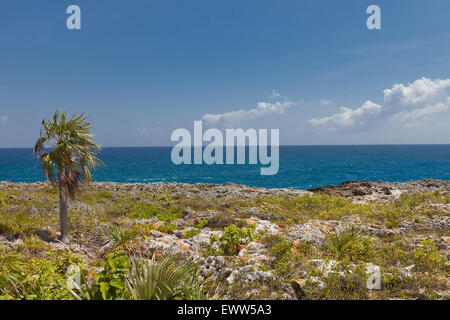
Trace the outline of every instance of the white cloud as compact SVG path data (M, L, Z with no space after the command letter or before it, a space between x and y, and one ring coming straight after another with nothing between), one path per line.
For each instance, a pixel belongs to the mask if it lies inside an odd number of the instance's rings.
M421 124L430 120L429 115L440 112L443 112L449 109L450 105L450 96L446 102L440 102L436 104L432 105L428 105L422 108L415 109L411 111L403 111L398 113L393 116L393 118L398 120L406 127L412 127L417 126Z
M270 98L277 98L281 96L280 93L278 93L274 88L270 96Z
M433 80L426 78L422 78L406 85L400 84L396 84L390 89L384 90L384 100L385 104L396 105L400 105L410 107L422 107L425 105L442 102L442 100L446 100L448 96L447 89L450 88L450 79L442 80L439 79Z
M332 101L324 99L320 99L322 100L319 100L319 104L323 106L325 106L332 105L333 103Z
M248 110L242 109L224 113L220 114L206 114L201 118L208 123L206 124L215 125L229 125L234 124L243 120L259 118L268 115L275 114L279 114L283 113L289 108L296 105L294 102L288 101L284 101L282 102L278 101L276 102L261 102L257 103L257 107Z
M347 127L364 126L366 122L369 118L373 116L377 116L382 110L383 107L368 100L359 108L354 110L346 107L341 107L341 112L328 117L320 118L315 118L308 121L310 123L315 126L328 125L330 130L331 131L335 131L340 127L342 128Z
M394 84L391 89L384 90L384 101L383 105L379 105L372 102L368 101L360 107L356 109L341 107L341 112L324 118L315 118L307 121L314 126L326 126L329 131L335 131L370 127L374 125L382 124L389 119L393 119L399 121L402 126L409 127L414 126L428 120L430 115L448 110L450 107L450 94L447 92L450 87L450 79L434 79L422 78L406 85L402 84Z
M150 127L142 128L138 128L137 131L140 135L147 136L156 135L161 133L161 127L157 126L155 127Z
M0 124L5 124L8 120L9 118L6 116L0 116Z

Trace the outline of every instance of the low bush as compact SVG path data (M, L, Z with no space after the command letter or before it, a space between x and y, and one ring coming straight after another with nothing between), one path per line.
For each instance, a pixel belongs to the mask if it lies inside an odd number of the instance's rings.
M210 243L218 242L221 252L225 255L237 255L244 246L255 238L255 226L251 225L247 228L240 228L233 224L224 229L222 236L218 239L212 235Z

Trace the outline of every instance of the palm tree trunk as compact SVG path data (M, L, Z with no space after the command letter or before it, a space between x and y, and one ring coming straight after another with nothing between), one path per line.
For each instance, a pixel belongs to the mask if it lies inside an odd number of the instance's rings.
M59 181L59 190L60 212L60 225L61 239L59 239L63 242L67 242L69 241L68 234L68 209L67 198L65 193L63 189L63 183L60 178Z

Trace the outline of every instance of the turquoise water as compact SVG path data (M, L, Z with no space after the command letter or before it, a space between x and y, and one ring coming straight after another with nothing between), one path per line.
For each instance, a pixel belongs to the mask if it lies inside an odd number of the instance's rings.
M280 146L280 155L279 174L272 176L260 176L260 165L174 165L170 160L171 147L125 148L104 148L100 157L106 166L94 173L95 181L136 182L177 182L194 183L201 182L222 184L228 182L268 188L281 187L303 189L331 184L338 184L347 180L367 180L404 181L430 178L450 180L450 145L391 145L387 146ZM31 149L0 149L0 180L7 180L15 182L31 182L45 180L40 170L40 166L33 157Z

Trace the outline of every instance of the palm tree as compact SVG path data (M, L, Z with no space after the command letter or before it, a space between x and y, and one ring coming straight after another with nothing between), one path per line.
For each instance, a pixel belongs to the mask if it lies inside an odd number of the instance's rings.
M40 136L35 145L34 150L42 164L42 168L47 178L59 191L61 242L68 242L68 198L75 199L75 193L79 190L82 185L90 183L92 180L91 170L103 164L95 155L102 149L92 141L91 125L83 114L76 114L69 119L66 112L57 110L51 119L43 119Z

